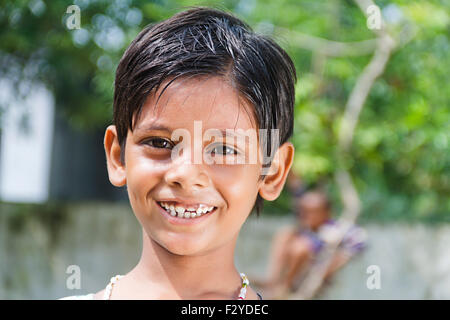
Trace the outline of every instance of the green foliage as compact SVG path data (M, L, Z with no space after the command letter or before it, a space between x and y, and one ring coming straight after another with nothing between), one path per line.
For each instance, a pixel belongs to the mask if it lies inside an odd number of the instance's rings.
M10 1L2 1L0 16L0 74L17 83L18 92L24 79L43 81L55 96L57 110L65 114L72 124L83 128L102 127L111 122L114 72L123 51L143 26L168 17L189 5L207 5L230 10L253 26L259 32L271 33L276 26L330 40L345 42L373 39L375 34L366 27L366 21L360 9L351 1L262 0L246 1L135 0L111 1L102 0L66 1ZM450 214L450 98L449 57L450 3L444 0L390 1L375 1L380 6L392 32L401 38L399 31L406 23L415 26L418 31L411 41L394 52L383 75L376 81L362 111L356 131L352 150L345 160L355 182L363 204L362 219L447 221ZM332 178L337 164L337 139L340 120L350 92L371 55L326 58L296 45L296 39L274 33L274 37L292 56L298 71L297 96L295 110L295 133L292 140L296 147L294 170L300 174L306 184L323 183L328 187L334 199L338 199L335 183ZM81 30L68 30L66 26L66 9L72 3L81 7ZM273 205L282 210L289 209L289 197L285 194Z

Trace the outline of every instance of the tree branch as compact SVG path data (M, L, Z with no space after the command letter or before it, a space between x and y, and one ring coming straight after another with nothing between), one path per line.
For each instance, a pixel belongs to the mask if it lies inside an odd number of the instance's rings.
M396 44L396 42L388 33L383 23L381 28L375 31L377 37L374 55L368 65L364 68L350 94L346 106L339 133L338 150L340 157L348 153L353 140L354 134L359 118L360 113L371 89L375 81L384 71L387 63ZM348 171L344 169L340 162L341 169L337 170L335 177L337 185L338 184L343 205L343 211L339 221L340 229L331 242L327 243L321 253L319 259L323 258L325 262L319 265L313 270L310 273L302 287L296 292L289 297L292 299L312 299L323 284L324 276L332 260L332 258L343 238L348 231L355 222L360 212L360 202L358 194ZM369 0L355 0L358 5L365 14L368 6L373 5L373 1Z
M289 38L289 42L298 47L320 53L323 55L333 57L356 56L366 55L372 53L376 47L376 39L372 39L354 42L340 42L329 40L290 30L280 27L275 27L274 32L279 35Z

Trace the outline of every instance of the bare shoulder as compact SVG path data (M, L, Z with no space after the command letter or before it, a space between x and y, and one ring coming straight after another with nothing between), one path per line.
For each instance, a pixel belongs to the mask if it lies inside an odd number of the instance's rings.
M103 297L105 290L104 288L103 290L101 290L94 294L94 298L92 299L97 300L103 300Z

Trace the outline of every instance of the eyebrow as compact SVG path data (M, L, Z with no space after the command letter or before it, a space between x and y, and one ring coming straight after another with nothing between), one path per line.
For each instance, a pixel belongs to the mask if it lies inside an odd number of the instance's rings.
M171 133L172 131L169 127L159 124L151 124L149 125L141 125L136 127L135 130L138 131L146 132L151 131L164 131L168 133Z
M136 127L135 130L138 131L146 132L151 131L163 131L169 133L170 133L174 130L162 124L152 124L148 125L141 125ZM226 136L233 137L244 137L247 135L234 132L232 131L235 129L224 129L212 128L208 128L206 131L210 129L218 130L225 138ZM241 129L245 132L247 130Z

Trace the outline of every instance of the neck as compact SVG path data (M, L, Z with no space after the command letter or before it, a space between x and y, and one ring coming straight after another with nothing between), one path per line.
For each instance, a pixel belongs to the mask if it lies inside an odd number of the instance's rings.
M143 285L154 288L155 286L164 289L164 294L178 298L186 299L213 298L236 299L238 295L241 284L241 279L234 265L234 250L237 238L237 234L230 242L217 249L198 255L186 256L173 254L153 240L143 230L143 246L141 258L137 265L129 274L134 280Z

